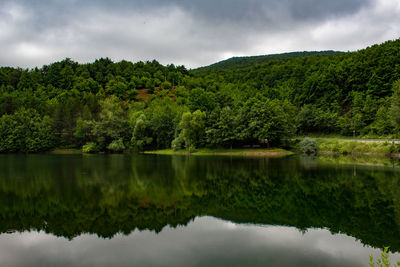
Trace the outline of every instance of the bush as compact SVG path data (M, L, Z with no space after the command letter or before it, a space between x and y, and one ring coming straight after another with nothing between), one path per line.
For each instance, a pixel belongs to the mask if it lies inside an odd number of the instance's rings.
M389 259L389 253L388 251L389 247L384 247L384 248L381 253L381 257L374 261L374 258L371 254L370 257L369 266L372 267L390 267L391 265L391 263ZM400 262L396 263L398 264L394 264L394 267L396 267L400 266Z
M300 143L300 149L302 153L310 155L311 154L316 154L317 150L317 143L315 139L304 138Z
M161 83L161 87L164 89L171 89L172 88L172 84L170 83L171 82L165 81Z
M128 90L127 93L127 97L129 100L133 100L136 99L137 93L138 95L138 91L135 89L130 89L132 90Z
M99 151L99 149L96 143L92 142L88 142L87 144L83 145L82 150L82 152L87 153L95 153Z
M390 152L391 154L395 153L399 153L400 151L400 146L397 144L391 143L390 148Z
M110 143L107 147L107 149L113 152L122 152L125 148L124 144L121 138L116 140L115 140Z
M341 142L341 143L338 148L340 153L345 154L353 154L351 153L355 152L357 146L357 142L355 141L347 142L347 141L345 142Z

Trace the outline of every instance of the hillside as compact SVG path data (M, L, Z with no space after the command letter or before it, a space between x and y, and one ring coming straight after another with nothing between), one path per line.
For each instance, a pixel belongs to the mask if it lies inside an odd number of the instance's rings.
M345 53L331 51L313 52L300 52L263 56L234 58L205 67L188 71L184 66L162 65L156 61L135 63L124 61L114 63L109 59L99 59L92 63L82 64L66 59L41 68L27 69L0 67L0 152L38 152L60 147L71 147L82 148L86 152L160 149L167 148L192 150L203 147L239 147L257 144L279 146L283 140L298 134L321 133L364 136L379 136L398 135L400 127L400 82L395 82L400 79L400 39Z
M251 65L262 64L270 60L286 60L297 57L301 57L315 55L324 56L342 53L344 52L339 51L335 51L330 50L326 51L312 51L294 52L275 54L255 56L251 56L233 57L207 66L201 67L195 70L208 69L212 69L212 70L224 68L241 68L251 66Z

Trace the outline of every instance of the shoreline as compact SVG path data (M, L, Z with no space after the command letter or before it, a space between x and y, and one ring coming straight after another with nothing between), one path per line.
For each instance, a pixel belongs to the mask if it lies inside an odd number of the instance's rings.
M400 146L389 142L365 142L358 140L329 139L315 138L317 145L316 155L334 155L357 156L379 157L396 158L400 158ZM291 150L279 148L236 148L232 149L212 148L200 148L193 151L182 150L174 151L170 149L150 150L139 152L131 150L125 150L120 154L144 154L167 155L182 155L205 156L233 156L256 157L277 157L297 154L301 154L300 149L297 144ZM92 154L90 153L84 153L81 149L71 148L56 148L56 149L42 153L51 154ZM112 154L105 152L92 153L95 154Z
M217 150L210 149L204 150L200 149L193 152L189 152L185 150L174 151L171 149L155 150L151 150L139 152L126 151L122 153L107 153L103 152L93 153L85 153L78 149L57 149L49 151L40 153L27 153L30 154L42 154L65 155L90 154L143 154L166 155L177 155L200 156L237 156L260 157L273 157L295 155L299 155L303 154L297 151L293 151L282 149L256 149L252 150L246 149L247 150L233 149L232 151L229 149L224 150L216 149ZM366 152L354 152L346 153L334 151L319 151L315 154L320 155L327 155L350 156L358 156L379 157L396 158L400 158L400 153L388 153ZM19 154L27 154L25 153L16 153Z
M141 154L169 155L178 155L199 156L234 156L257 157L278 157L283 156L294 155L295 153L291 151L283 149L278 148L268 149L260 149L255 149L199 149L193 152L191 152L184 150L173 151L172 149L168 149L148 151L141 152Z
M168 155L175 155L198 156L233 156L256 157L276 157L287 156L296 154L295 152L279 148L275 148L267 149L263 148L245 149L198 149L192 152L186 150L182 150L174 151L171 149L151 150L139 152L135 152L131 150L127 150L121 153L107 153L103 152L93 153L85 153L80 149L71 149L55 149L47 152L43 152L42 154L59 155L63 155L94 154L92 155L101 154L127 154Z

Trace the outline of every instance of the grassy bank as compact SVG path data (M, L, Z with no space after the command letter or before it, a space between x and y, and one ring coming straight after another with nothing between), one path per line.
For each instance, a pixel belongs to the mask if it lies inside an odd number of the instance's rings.
M386 140L365 140L359 139L327 138L313 138L317 144L317 152L321 154L336 154L369 155L377 156L392 155L399 155L400 151L400 145L397 140L396 143ZM299 143L299 151L301 145Z
M193 152L189 152L185 150L174 151L171 149L156 150L152 151L146 151L142 153L148 154L171 155L201 155L205 156L212 155L238 156L283 156L295 154L293 152L283 149L275 148L273 149L198 149Z

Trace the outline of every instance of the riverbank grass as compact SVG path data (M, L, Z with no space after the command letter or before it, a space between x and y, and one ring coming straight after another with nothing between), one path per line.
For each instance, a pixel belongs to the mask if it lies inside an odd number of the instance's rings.
M393 143L389 141L373 142L360 140L349 140L331 139L317 138L318 152L321 153L326 153L351 154L363 154L367 155L369 154L373 155L386 154L395 154L399 153L400 149L400 145Z

